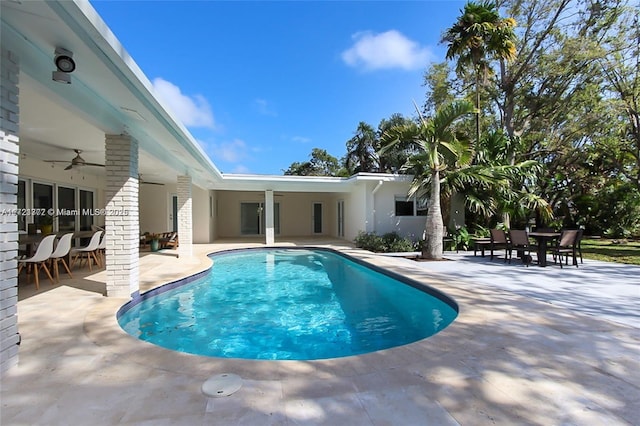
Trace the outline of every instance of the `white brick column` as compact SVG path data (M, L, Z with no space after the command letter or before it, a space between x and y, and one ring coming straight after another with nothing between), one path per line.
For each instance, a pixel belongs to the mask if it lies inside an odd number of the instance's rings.
M192 178L189 176L178 176L177 185L178 228L178 233L179 245L178 249L179 255L192 255L192 234L193 230L192 219Z
M265 231L266 245L274 245L275 241L274 218L274 195L273 190L265 190Z
M136 140L127 135L107 135L105 140L106 152L106 207L105 227L106 231L106 269L107 275L106 292L107 296L120 297L128 297L139 292L139 193L138 170L138 144Z
M19 123L18 81L19 73L19 58L12 52L2 47L0 55L0 90L1 94L0 105L0 210L6 211L17 208L17 196L19 145L18 131ZM18 363L18 357L19 339L17 317L17 261L18 241L17 214L1 214L0 219L0 376L10 368Z

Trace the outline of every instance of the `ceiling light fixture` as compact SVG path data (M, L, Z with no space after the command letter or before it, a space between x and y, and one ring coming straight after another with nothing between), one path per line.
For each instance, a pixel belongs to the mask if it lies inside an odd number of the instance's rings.
M55 48L55 52L54 62L58 70L52 72L52 77L53 81L67 84L71 84L71 79L69 74L73 72L76 68L76 64L72 58L73 57L73 53L63 48Z

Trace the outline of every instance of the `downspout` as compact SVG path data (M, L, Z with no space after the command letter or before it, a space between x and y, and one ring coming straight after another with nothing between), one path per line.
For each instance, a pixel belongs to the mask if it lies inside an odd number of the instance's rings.
M371 193L372 197L372 229L373 227L372 232L375 232L376 223L375 218L375 212L376 214L375 205L375 196L376 192L380 189L384 182L381 179L376 186L372 191Z

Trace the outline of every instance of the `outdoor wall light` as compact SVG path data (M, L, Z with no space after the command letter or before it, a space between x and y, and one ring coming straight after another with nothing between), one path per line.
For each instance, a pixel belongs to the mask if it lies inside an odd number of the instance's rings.
M62 48L56 48L55 53L54 62L57 68L57 71L53 71L52 75L52 79L57 82L68 84L72 82L69 74L75 71L76 65L72 58L74 53Z

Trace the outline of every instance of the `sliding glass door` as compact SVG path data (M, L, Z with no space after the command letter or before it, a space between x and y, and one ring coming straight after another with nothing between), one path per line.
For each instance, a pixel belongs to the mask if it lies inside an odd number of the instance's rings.
M264 203L260 202L245 202L241 204L241 210L240 215L241 235L264 235L266 227L264 209ZM280 234L280 224L279 203L274 203L274 230L275 234Z

